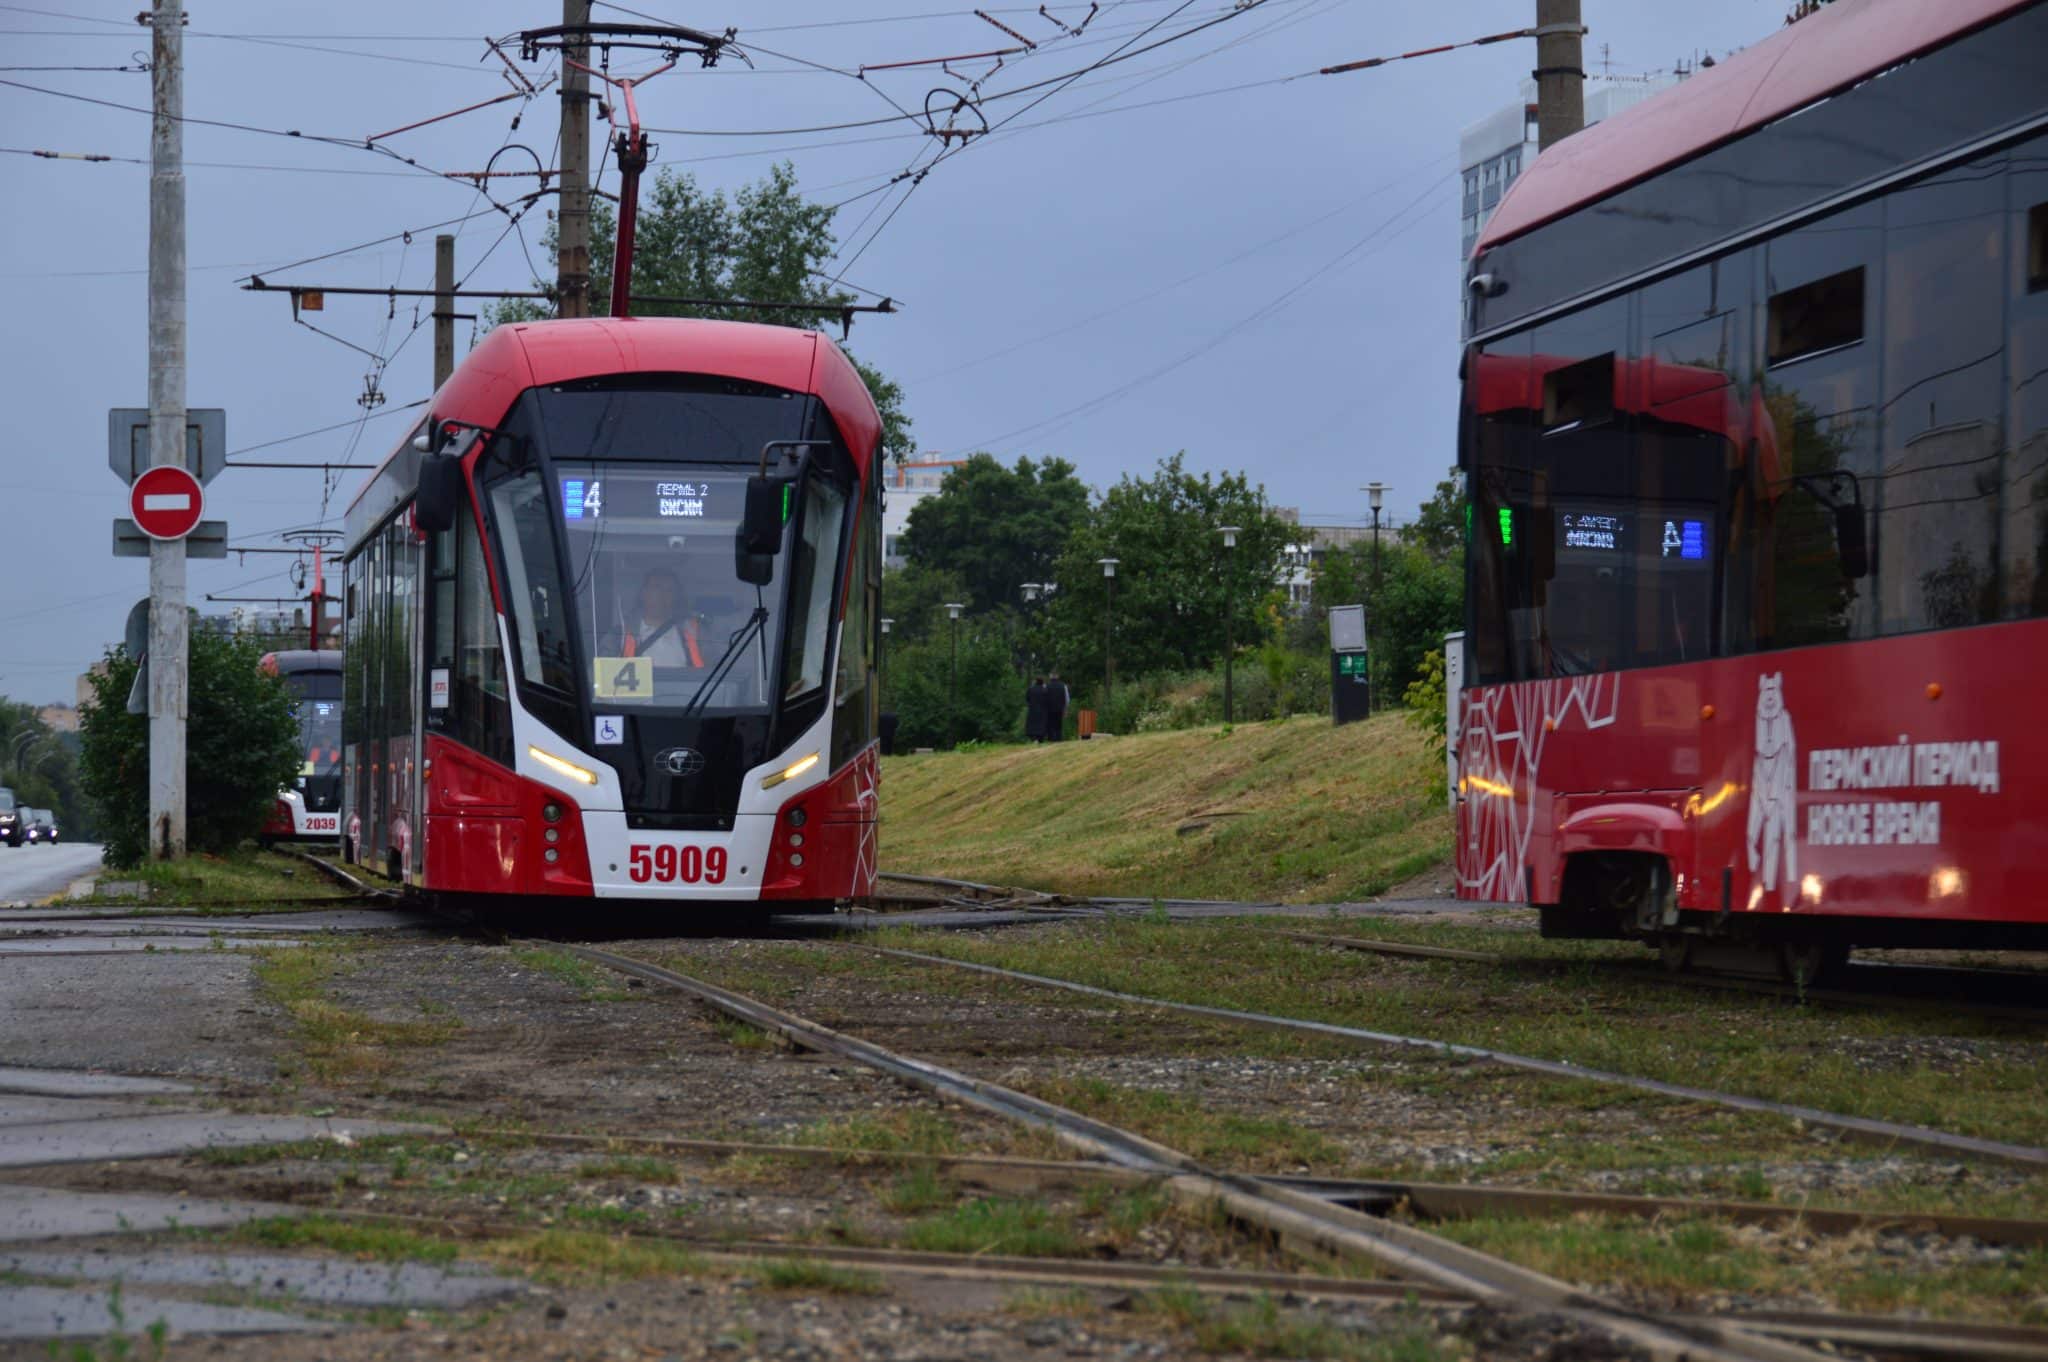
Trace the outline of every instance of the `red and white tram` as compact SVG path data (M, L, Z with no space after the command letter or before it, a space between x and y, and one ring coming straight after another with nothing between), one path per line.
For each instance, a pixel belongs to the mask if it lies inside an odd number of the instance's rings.
M1461 454L1471 507L1464 691L1454 710L1460 894L1539 905L1548 934L1641 936L1680 954L1717 936L1769 946L1803 972L1857 944L2048 945L2048 825L2030 777L2048 765L2048 729L2032 716L2048 664L2048 90L2048 5L2007 0L1841 0L1674 89L1549 148L1503 198L1471 258Z
M282 841L336 841L340 832L343 656L336 650L293 649L267 653L259 666L283 678L294 699L304 757L300 772L291 785L280 792L272 814L259 836L266 843Z
M679 319L589 319L498 326L472 351L351 506L348 516L343 830L347 857L433 895L530 895L823 906L872 894L879 768L875 679L880 571L879 415L851 361L822 334L775 326Z

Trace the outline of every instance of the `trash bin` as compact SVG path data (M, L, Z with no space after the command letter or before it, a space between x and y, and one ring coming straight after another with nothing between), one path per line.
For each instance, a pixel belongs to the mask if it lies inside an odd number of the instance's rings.
M1083 740L1091 738L1096 730L1096 712L1091 709L1081 709L1076 712L1077 736Z

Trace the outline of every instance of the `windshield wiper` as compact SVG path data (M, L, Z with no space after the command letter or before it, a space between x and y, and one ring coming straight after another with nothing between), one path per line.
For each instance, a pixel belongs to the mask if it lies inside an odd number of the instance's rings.
M757 587L757 606L743 626L733 634L726 649L704 679L683 710L683 717L687 717L702 708L712 690L732 669L749 640L764 630L769 615L764 603L759 602L760 591Z

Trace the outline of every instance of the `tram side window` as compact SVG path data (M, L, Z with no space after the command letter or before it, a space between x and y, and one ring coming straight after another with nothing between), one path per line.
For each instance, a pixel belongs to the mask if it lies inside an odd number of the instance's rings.
M538 683L568 695L577 691L566 608L550 521L545 487L538 470L527 470L502 480L490 488L490 502L504 568L508 604L521 677L528 683Z
M2007 288L2006 362L2008 423L2003 484L2002 563L2003 614L2012 618L2048 615L2048 136L2012 148L2006 197L2011 244Z
M815 691L824 684L831 648L837 571L842 555L848 493L820 471L806 481L799 534L793 553L787 660L784 681L784 699L792 699Z
M879 487L872 488L861 507L859 528L846 593L846 617L842 628L837 673L832 761L834 770L842 766L875 737L878 721L878 700L874 685L878 593L881 562Z
M1762 402L1767 422L1760 422L1737 515L1754 526L1749 634L1759 647L1770 648L1874 637L1878 631L1874 580L1845 577L1832 514L1823 498L1841 500L1859 492L1868 509L1878 468L1876 435L1879 419L1877 347L1862 342L1881 303L1882 203L1849 209L1769 242L1763 251Z
M457 662L453 701L459 724L461 742L508 766L513 762L510 709L497 617L477 528L466 514L453 532L457 543Z
M2004 277L2005 207L2004 152L1895 189L1886 199L1881 472L1865 492L1873 522L1879 627L1884 634L1962 626L1997 619L2005 320Z

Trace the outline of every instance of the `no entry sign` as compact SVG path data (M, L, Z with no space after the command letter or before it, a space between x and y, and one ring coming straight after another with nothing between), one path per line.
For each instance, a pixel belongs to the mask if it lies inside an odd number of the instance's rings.
M131 514L136 526L152 539L175 540L184 538L198 526L203 514L203 491L199 480L183 467L166 465L151 468L141 474L131 485Z

